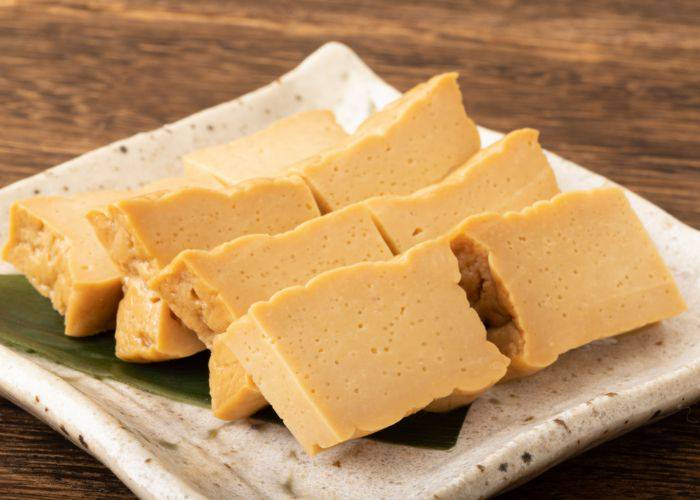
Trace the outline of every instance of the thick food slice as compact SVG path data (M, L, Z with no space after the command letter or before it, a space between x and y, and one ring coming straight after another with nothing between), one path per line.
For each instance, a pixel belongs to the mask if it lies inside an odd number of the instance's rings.
M303 284L315 276L328 270L364 261L389 260L393 255L373 222L370 212L364 206L355 205L306 222L291 231L275 235L258 234L243 236L209 251L189 250L181 253L150 283L170 305L174 312L208 344L215 334L224 332L233 321L244 314L253 303L268 299L276 292L290 286Z
M407 194L442 179L453 169L464 162L479 149L479 136L475 126L465 113L456 73L448 73L435 77L411 90L382 110L370 116L352 135L337 146L301 162L293 168L309 182L323 211L328 212L373 196L389 194Z
M124 199L100 209L89 211L88 217L101 241L114 261L128 277L140 276L147 282L184 249L209 249L243 235L254 233L275 233L291 229L303 222L319 215L319 210L306 184L296 176L273 179L256 179L222 190L199 188L186 188L174 191Z
M416 244L445 234L468 216L488 211L500 212L519 210L532 204L536 201L550 198L559 192L553 172L538 142L538 132L531 129L520 129L512 132L496 143L480 151L444 180L409 195L377 197L366 201L385 237L396 253L404 252Z
M274 179L259 179L242 183L237 187L220 190L190 188L121 200L102 209L91 211L88 215L98 236L114 261L130 280L125 292L131 295L121 304L116 327L117 353L120 358L129 361L158 361L188 356L204 348L194 332L184 326L171 312L168 304L154 292L145 293L148 282L181 251L190 248L210 248L248 233L276 233L290 229L303 222L320 214L309 189L303 181L297 177Z
M121 294L121 273L112 263L84 216L86 212L124 198L147 193L190 186L223 187L220 182L211 177L190 176L161 179L130 191L97 191L66 196L40 196L16 202L10 210L10 232L8 241L3 251L3 258L14 265L34 286L41 294L51 299L54 308L65 317L65 335L78 336L91 335L112 328Z
M595 340L623 333L681 313L686 307L672 276L620 188L605 188L596 190L564 193L517 213L476 215L467 219L451 237L452 247L460 262L462 282L470 301L489 328L489 337L512 361L509 377L529 374L552 364L562 353Z
M274 236L262 235L248 235L220 246L211 251L184 251L165 269L151 283L168 302L178 316L206 342L211 343L215 335L225 331L234 320L245 314L253 303L269 299L274 293L290 286L303 284L322 272L359 262L387 260L394 257L373 222L369 210L359 205L353 205L303 224L291 231ZM219 418L232 420L248 416L267 404L250 378L231 355L226 347L212 353L210 364L210 385L212 393L214 414Z
M16 202L10 209L9 239L3 250L3 258L15 266L41 294L51 299L53 307L65 317L65 334L72 336L83 336L95 334L113 327L116 310L121 296L121 274L99 243L84 214L92 208L104 205L124 196L125 192L109 191L100 191L65 197L53 196L42 196Z
M261 131L226 144L196 151L183 157L185 172L189 175L210 175L229 185L234 185L245 180L262 177L272 177L284 173L290 165L319 153L343 140L347 135L337 123L332 112L328 110L316 110L300 113L279 120Z
M304 449L311 454L345 441L380 430L425 407L434 400L454 394L480 394L505 374L508 361L486 338L486 330L458 284L460 277L457 261L446 242L433 240L419 245L405 254L389 261L356 264L321 274L305 285L288 288L276 294L269 301L255 303L246 315L232 324L226 333L215 338L215 347L227 345Z
M252 378L245 370L231 350L226 340L219 342L217 338L229 335L225 333L214 338L209 363L209 382L213 413L218 418L225 420L236 420L250 416L268 405L267 401L259 391ZM246 327L242 323L241 328Z
M54 308L65 317L65 334L73 336L83 336L98 333L113 327L117 306L121 296L121 273L112 263L85 217L87 211L134 195L165 191L186 186L223 187L221 183L210 177L193 176L161 179L130 191L98 191L66 196L42 196L16 202L10 211L10 235L3 253L4 258L22 272L41 294L51 299Z
M167 304L139 278L126 278L124 284L124 297L120 302L117 314L116 343L116 354L120 359L131 362L154 362L187 357L201 351L205 348L201 341L173 314Z

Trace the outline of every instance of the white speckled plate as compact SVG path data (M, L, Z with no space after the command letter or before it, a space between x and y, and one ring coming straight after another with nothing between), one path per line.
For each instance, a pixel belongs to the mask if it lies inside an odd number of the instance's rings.
M531 477L571 455L700 399L700 345L698 307L700 303L700 234L648 202L629 192L628 196L670 266L691 309L682 316L619 338L594 343L566 354L554 366L530 378L500 385L473 404L455 447L448 451L425 450L360 439L310 459L282 426L272 425L252 426L245 422L226 424L212 417L208 410L179 403L108 380L98 380L56 364L0 346L0 392L55 428L111 468L137 495L146 498L292 497L480 497L495 493ZM107 186L128 187L180 171L179 156L195 148L220 143L261 128L278 118L303 109L332 108L345 128L351 130L369 113L399 95L380 79L347 47L333 42L316 51L295 70L266 87L228 103L201 112L176 123L107 146L0 190L0 242L6 238L8 206L15 200L38 193L63 193ZM563 190L591 188L611 182L559 157L548 154ZM502 134L481 129L484 144L498 139Z

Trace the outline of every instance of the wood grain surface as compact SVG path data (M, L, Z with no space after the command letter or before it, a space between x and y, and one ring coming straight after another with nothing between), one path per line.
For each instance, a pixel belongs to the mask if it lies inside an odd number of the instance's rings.
M389 82L402 90L438 72L458 69L469 113L481 125L504 131L524 126L539 128L544 146L641 194L693 227L700 225L700 1L514 2L312 1L99 1L81 0L50 2L0 0L0 187L109 142L156 127L257 88L290 69L325 41L340 40L350 45ZM700 405L617 439L558 466L505 496L543 498L700 497ZM0 401L0 497L125 498L128 490L98 462L7 401Z

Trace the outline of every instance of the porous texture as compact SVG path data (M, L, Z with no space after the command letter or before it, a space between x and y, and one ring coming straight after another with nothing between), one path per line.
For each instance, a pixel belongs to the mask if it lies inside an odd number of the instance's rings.
M68 305L72 280L69 269L69 257L70 245L62 235L58 234L29 212L21 205L13 205L11 217L13 225L11 240L5 247L3 257L17 267L43 296L50 298L53 306L60 314L65 315Z
M622 190L614 188L560 194L548 202L539 202L519 213L513 212L502 215L491 213L471 217L456 230L453 242L463 266L463 282L488 326L503 327L512 317L513 327L496 331L492 337L512 356L511 374L528 374L550 365L563 353L597 339L613 336L682 313L686 307L673 278L638 218L632 210Z
M335 145L348 136L337 123L332 112L328 110L314 110L296 114L277 121L263 130L228 143L198 150L183 157L185 171L191 175L211 175L229 185L234 185L242 181L255 178L268 177L284 174L292 164L317 154Z
M411 90L382 110L370 116L353 135L339 145L300 163L293 168L309 182L322 209L328 212L374 196L390 194L407 194L441 179L453 169L464 162L479 149L479 137L474 124L466 115L455 72L435 77Z
M146 284L180 252L191 248L207 249L249 233L275 233L293 228L302 222L319 215L319 210L308 187L300 178L292 176L287 178L250 180L233 188L187 187L142 195L120 200L101 209L90 211L88 217L103 245L127 277L137 279ZM156 361L180 356L184 352L191 352L193 344L199 344L195 333L171 318L170 311L153 310L143 294L134 293L129 301L131 313L124 311L117 317L117 339L123 353L143 351L147 354L128 354L135 359ZM170 353L154 354L157 345L181 340L183 344L179 349L173 343ZM142 347L145 328L150 328L147 337L159 340L156 346ZM205 330L202 338L209 343L209 332ZM128 338L132 333L136 336L132 343ZM169 307L166 300L159 307ZM144 318L138 318L135 313L144 314ZM139 306L137 300L144 300Z
M65 317L65 334L73 336L84 336L101 332L113 326L115 313L121 294L120 274L111 262L95 238L90 227L84 219L85 211L100 200L110 200L114 193L106 192L78 196L72 198L50 197L37 197L13 204L10 215L10 236L3 252L3 257L21 271L39 292L50 299L54 308Z
M146 281L159 269L157 260L150 255L143 241L138 238L134 227L125 213L119 209L120 203L131 198L144 197L148 199L157 199L171 192L177 192L191 188L199 188L205 190L219 190L225 188L221 182L210 176L192 175L179 177L169 177L153 181L128 192L123 192L118 196L105 200L99 206L90 208L83 217L92 225L92 230L111 259L125 276L139 277Z
M243 315L253 303L268 299L276 292L290 286L303 284L315 276L325 271L359 262L385 260L393 256L373 222L370 212L363 206L355 205L306 222L293 230L275 235L247 235L208 251L190 250L182 253L165 269L151 283L171 305L176 313L208 343L212 332L223 332L233 320Z
M320 215L309 188L297 176L276 179L258 179L245 182L235 187L222 190L217 190L195 187L125 199L111 205L106 210L90 213L90 220L95 223L99 234L114 261L133 276L140 276L147 281L154 277L155 273L167 265L180 252L187 249L208 249L245 234L258 233L275 233L288 230L309 219ZM98 219L103 216L110 220L112 226Z
M191 267L186 256L198 251L185 251L160 273L152 282L154 286L181 320L196 333L198 337L210 347L213 339L216 335L224 332L235 318L221 294L214 285L206 280Z
M433 401L453 394L472 395L482 392L505 374L508 362L486 338L486 332L475 311L470 308L463 291L458 287L459 275L457 262L445 241L432 241L421 244L402 256L387 262L361 263L320 274L303 287L292 287L275 294L270 301L254 304L247 315L234 323L217 342L226 342L260 390L307 452L314 453L347 440L377 431L428 405Z
M176 313L185 308L186 314L227 309L229 317L241 317L253 303L269 299L277 292L291 286L304 284L315 276L329 270L360 262L389 260L393 255L374 225L369 210L360 205L355 205L307 222L289 232L273 236L263 235L246 236L208 252L189 251L182 254L158 277L172 284L181 283L197 273L198 286L180 290L177 303L166 295ZM262 397L243 369L231 370L230 365L239 365L235 359L224 362L225 356L235 357L225 343L215 343L212 355L219 360L217 366L227 366L225 370L212 369L210 373L210 388L219 395L213 401L213 408L217 416L232 415L228 418L240 418L259 408ZM196 289L207 289L210 302L203 304L202 295ZM172 268L185 266L189 271L179 273Z
M139 239L135 235L127 216L112 206L90 211L87 217L102 245L109 254L111 259L125 276L137 277L146 281L156 273L159 268L157 261L149 253Z
M423 188L409 195L376 197L365 202L372 212L387 241L396 253L400 253L423 241L442 236L469 216L488 211L500 212L523 209L536 201L550 198L559 192L553 172L538 143L538 132L531 129L521 129L510 133L505 138L473 155L468 161L440 182Z

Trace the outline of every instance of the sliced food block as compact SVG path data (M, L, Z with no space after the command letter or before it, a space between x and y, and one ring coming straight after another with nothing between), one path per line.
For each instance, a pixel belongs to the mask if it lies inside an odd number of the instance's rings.
M305 450L311 454L351 439L378 431L427 406L434 400L454 394L480 394L505 374L508 361L486 338L486 330L458 284L460 277L457 261L445 240L433 240L419 245L405 254L389 261L356 264L322 273L303 286L291 287L277 293L268 301L255 303L246 315L232 324L226 333L216 338L216 344L228 347Z
M3 258L15 266L41 294L51 299L53 307L65 317L65 334L72 336L83 336L95 334L113 327L116 310L121 296L121 274L99 243L84 215L87 211L125 196L125 192L111 191L100 191L70 196L42 196L16 202L10 209L9 239L3 250Z
M209 364L209 384L213 412L216 417L225 420L236 420L250 416L268 405L267 401L259 391L252 378L245 370L229 347L225 333L214 337ZM246 325L242 324L241 328ZM222 341L218 340L223 337Z
M290 232L273 236L263 235L248 235L220 246L209 252L188 250L182 253L151 282L180 318L208 344L213 342L215 335L225 331L234 320L245 314L253 303L268 299L276 292L290 286L303 284L322 272L359 262L389 260L393 255L373 223L369 210L359 205L354 205L302 224ZM219 418L232 420L248 416L267 404L253 383L226 347L213 350L210 362L210 385L212 393L214 414Z
M276 233L290 229L307 220L320 214L308 187L299 177L288 178L260 179L245 182L236 187L219 190L200 188L188 188L122 200L99 210L93 210L88 215L102 243L130 281L125 291L130 297L121 304L116 327L117 353L120 358L130 361L159 361L187 356L205 348L194 332L184 326L172 313L167 303L154 292L144 292L148 282L181 251L190 248L210 248L248 233Z
M538 132L531 129L523 129L512 132L496 143L480 151L444 180L408 195L376 197L365 202L372 212L385 237L396 253L404 252L416 244L445 234L468 216L488 211L501 212L512 210L519 210L532 204L536 201L550 198L559 192L554 174L538 142Z
M471 303L478 311L489 329L489 337L512 361L509 376L526 375L552 364L560 354L595 340L623 333L681 313L686 307L672 276L620 188L602 188L596 190L564 193L519 212L502 215L491 213L469 217L451 236L451 245L460 262L462 282Z
M85 217L86 212L134 195L189 186L223 187L221 183L212 178L192 177L178 177L158 180L130 191L98 191L65 196L41 196L17 202L10 210L10 230L9 239L3 251L3 257L25 275L41 294L51 299L54 308L65 317L65 334L73 336L83 336L98 333L113 327L117 306L121 297L121 273L108 256Z
M126 278L124 284L124 297L120 303L117 314L116 343L116 355L122 360L140 363L162 361L190 356L205 349L202 343L171 311L167 304L139 278Z
M262 177L271 177L284 173L290 165L319 153L343 140L347 135L337 123L332 112L328 110L316 110L299 113L277 121L262 131L240 138L229 143L199 150L184 156L183 161L187 175L210 175L229 185L234 185L245 180Z
M453 169L463 163L479 149L479 136L475 125L467 116L462 103L462 97L455 72L435 77L411 90L382 110L370 116L355 133L338 145L300 163L293 167L309 182L322 209L326 212L375 196L389 194L407 194L440 180Z
M297 176L272 179L257 179L244 182L234 187L218 190L197 187L128 198L109 205L102 209L89 211L88 217L101 241L116 264L129 276L140 276L147 282L179 253L187 249L209 249L240 236L253 233L275 233L288 230L307 220L319 216L319 210L306 184Z
M208 343L215 334L224 332L233 321L244 314L253 303L268 299L276 292L290 286L304 284L313 277L325 271L359 262L391 259L393 255L372 220L370 212L364 206L355 205L306 222L291 231L275 235L258 234L243 236L209 251L189 250L181 253L151 283L186 325L196 331L201 339Z

